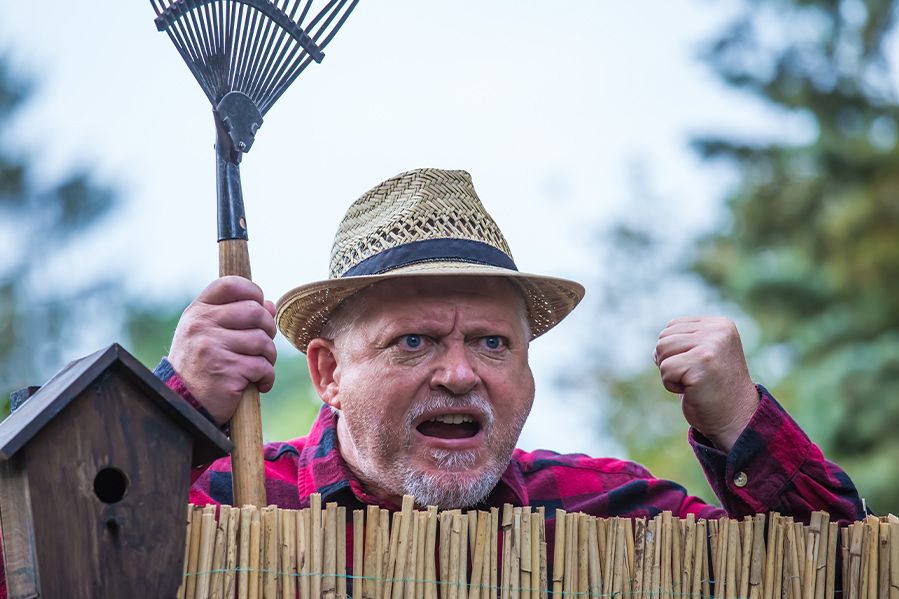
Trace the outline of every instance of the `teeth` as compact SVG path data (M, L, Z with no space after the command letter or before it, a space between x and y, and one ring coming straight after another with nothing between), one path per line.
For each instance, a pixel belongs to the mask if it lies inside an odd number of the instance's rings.
M456 414L458 415L443 415L435 417L430 419L431 422L440 422L448 424L460 424L465 423L474 422L474 419L470 416Z

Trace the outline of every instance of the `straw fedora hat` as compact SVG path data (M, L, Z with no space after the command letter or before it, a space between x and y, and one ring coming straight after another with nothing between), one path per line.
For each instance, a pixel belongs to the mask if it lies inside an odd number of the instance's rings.
M476 276L505 277L519 286L526 301L532 338L542 335L569 314L584 296L584 288L574 281L519 272L503 235L476 195L470 176L466 171L425 168L401 173L372 188L351 205L339 226L332 248L329 279L300 286L286 293L277 303L277 323L284 336L303 353L311 340L317 337L331 314L345 299L374 283L402 277L447 276Z

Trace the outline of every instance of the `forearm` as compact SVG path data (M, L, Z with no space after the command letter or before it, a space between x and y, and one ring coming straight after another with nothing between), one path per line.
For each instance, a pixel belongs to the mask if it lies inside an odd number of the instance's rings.
M728 453L721 452L695 430L690 431L690 441L712 487L727 512L734 517L777 511L807 522L813 511L821 510L829 512L833 520L852 521L865 517L860 498L849 476L837 465L826 460L820 450L764 388L759 386L760 403L750 423Z

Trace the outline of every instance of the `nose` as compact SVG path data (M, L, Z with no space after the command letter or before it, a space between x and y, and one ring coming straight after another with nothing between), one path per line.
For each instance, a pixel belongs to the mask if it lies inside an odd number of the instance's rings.
M454 395L461 395L472 391L480 381L479 376L473 366L470 357L467 352L464 343L454 343L447 346L436 366L431 381L431 388L443 388Z

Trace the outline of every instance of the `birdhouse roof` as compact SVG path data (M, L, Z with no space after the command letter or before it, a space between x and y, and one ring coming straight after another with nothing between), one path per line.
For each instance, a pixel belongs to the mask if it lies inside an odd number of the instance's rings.
M110 370L129 380L142 391L148 400L152 401L171 418L174 424L183 428L194 438L193 464L207 463L230 452L232 448L232 442L208 420L165 385L134 357L118 344L113 344L106 348L70 363L52 378L5 420L0 425L0 460L7 460L22 448L68 405L104 373Z

